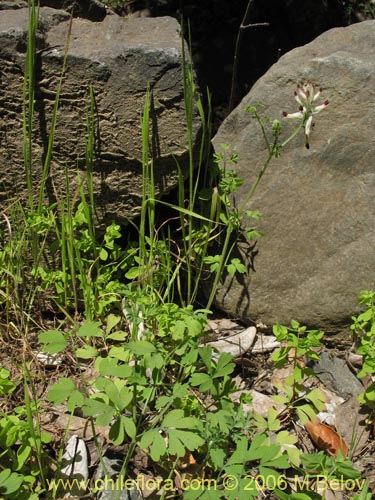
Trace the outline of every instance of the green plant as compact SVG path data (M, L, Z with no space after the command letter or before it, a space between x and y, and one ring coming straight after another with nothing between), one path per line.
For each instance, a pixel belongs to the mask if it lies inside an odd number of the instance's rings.
M250 415L243 412L241 402L235 404L229 396L237 390L231 377L235 366L231 355L225 352L214 357L211 346L199 346L205 323L205 315L190 308L180 308L173 304L164 304L147 312L143 309L142 319L145 328L141 339L134 340L124 331L114 329L120 323L112 317L105 331L100 323L88 322L70 334L72 339L81 339L75 352L78 358L95 359L96 374L84 392L79 391L70 379L62 379L51 388L47 398L56 404L66 403L71 412L78 405L96 425L109 426L109 437L115 445L129 443L121 474L126 477L132 457L139 447L171 477L178 461L189 452L198 454L201 473L213 479L217 487L210 498L236 498L240 494L247 498L256 498L260 490L253 476L262 475L266 481L277 481L289 461L298 461L294 444L297 439L282 430L272 442L268 432L280 431L280 420L271 424L271 413L268 427L264 428ZM39 336L46 352L54 354L66 348L67 340L60 332L45 332ZM186 489L184 499L205 498L204 490ZM234 488L228 486L229 479L235 477L238 482Z
M294 476L291 482L297 491L296 493L286 493L285 491L275 490L277 497L281 500L316 500L325 499L328 491L334 492L347 490L351 492L355 489L362 493L351 498L369 498L366 495L367 489L366 484L366 480L361 479L361 473L355 469L350 461L341 457L336 458L330 457L320 451L319 453L301 454L301 461L304 469L299 468L299 474Z
M9 320L15 316L20 331L27 333L30 314L36 303L38 309L50 306L51 300L61 309L67 312L73 308L77 317L83 308L88 319L104 314L113 302L119 303L121 299L118 293L123 287L119 280L130 256L124 252L116 242L121 236L119 224L112 223L100 234L96 234L95 225L92 173L94 150L95 108L93 87L89 88L89 104L87 112L86 169L85 178L78 176L78 191L72 194L69 179L66 172L66 192L51 205L45 205L44 192L52 154L59 101L66 64L70 33L69 29L62 70L55 99L47 151L42 170L42 181L36 189L33 185L34 165L31 144L32 139L31 132L33 105L27 106L33 99L34 71L33 44L38 16L34 2L30 2L30 21L24 95L24 142L25 176L29 194L27 207L19 199L2 213L5 223L4 228L1 232L2 242L0 249L0 278L1 288L0 301L4 304Z
M319 358L316 348L323 347L320 341L325 333L319 330L307 330L307 326L301 326L297 321L293 320L290 327L278 324L274 325L273 332L277 339L284 346L272 353L272 360L276 368L280 368L288 364L292 365L293 369L292 373L283 381L276 385L282 394L275 395L273 398L277 403L286 405L287 410L297 411L296 412L303 425L316 418L316 411L321 411L325 406L325 397L321 390L317 388L311 390L305 385L305 380L314 375L313 370L306 365L306 360L318 360Z
M144 318L146 328L143 339L123 341L128 335L124 332L108 329L104 332L99 323L87 323L72 334L85 341L76 351L76 355L86 359L94 357L97 376L90 384L95 391L90 397L80 393L69 379L61 379L51 390L48 396L49 400L59 404L66 400L71 411L77 406L82 406L84 413L99 425L110 425L109 435L114 444L121 444L130 438L130 445L121 474L125 474L131 458L137 446L148 452L153 460L162 464L168 469L170 459L183 457L188 450L193 451L204 446L202 419L209 411L199 404L199 393L206 393L210 393L212 400L211 406L216 406L219 414L222 408L231 403L228 395L234 389L229 376L235 366L226 355L221 355L216 364L207 348L199 347L198 343L205 323L204 316L191 308L181 309L172 304L165 304ZM48 332L39 335L45 350L50 353L60 352L66 345L65 337L57 332ZM209 366L213 381L202 380L198 371L204 366ZM109 352L104 357L100 352ZM199 392L194 388L199 385Z
M12 408L12 412L0 411L0 495L10 500L18 498L32 500L36 500L43 489L38 482L39 477L43 485L44 477L44 458L47 456L42 449L42 445L48 444L52 440L47 433L39 433L30 422L29 418L32 413L38 413L37 405L33 403L25 395L25 405ZM19 384L11 380L9 371L4 368L0 367L0 394L3 399L4 405L9 405L11 396ZM39 451L38 456L33 455L35 449ZM27 391L27 385L24 390Z
M357 376L361 378L375 376L375 290L367 290L361 292L359 299L359 303L367 308L356 316L352 317L353 322L350 328L354 331L357 352L363 356L363 362L362 367ZM365 392L359 396L359 401L372 410L375 410L375 382L371 381L366 387Z
M111 8L115 10L120 9L124 7L132 1L130 0L103 0L103 4L107 5Z
M247 271L243 263L232 254L238 238L245 236L249 241L262 236L254 225L261 213L246 208L273 158L277 158L290 141L302 130L309 135L312 113L318 112L307 94L311 87L299 87L298 95L306 104L296 117L300 122L288 138L281 141L281 122L264 117L259 108L250 107L246 110L258 123L267 148L266 160L240 206L234 206L233 195L243 183L236 172L237 156L226 144L210 158L210 121L194 82L192 65L183 45L184 102L189 159L186 171L176 163L179 185L175 203L155 199L154 160L150 146L152 117L152 90L146 89L141 121L143 194L139 222L128 221L138 235L122 248L123 230L115 221L99 232L96 228L93 174L96 115L94 88L88 89L86 120L86 175L77 174L78 188L72 193L67 171L65 195L57 195L54 205L44 205L44 189L50 169L59 102L67 59L69 33L53 113L46 159L42 167L42 183L37 189L33 184L34 166L32 143L35 61L35 34L39 8L30 0L29 35L24 92L24 142L25 176L28 192L27 204L18 200L1 213L4 223L0 230L0 301L5 307L7 324L21 335L23 347L21 380L12 380L8 371L0 368L0 392L8 409L0 414L0 494L6 498L34 499L51 493L55 499L58 489L47 493L49 476L47 449L51 438L41 430L41 406L36 389L36 378L27 348L35 330L35 315L43 299L64 314L64 320L54 329L39 327L38 344L50 356L65 355L70 359L75 378L68 371L49 388L47 401L65 405L71 416L79 407L91 425L99 459L103 462L96 434L98 426L108 426L110 442L123 448L125 454L120 473L122 478L131 476L134 457L139 452L148 457L149 463L157 464L164 480L172 483L173 494L189 499L218 499L257 498L272 491L280 498L323 498L305 489L286 495L289 484L285 471L291 467L303 475L301 464L309 472L308 485L313 485L320 474L331 480L341 477L359 479L358 473L344 457L327 457L321 453L304 455L297 446L298 438L287 427L297 418L306 423L324 406L324 396L305 382L312 374L304 361L317 359L323 332L308 329L294 321L290 327L275 325L274 332L283 347L272 356L276 367L292 364L292 372L272 398L285 409L270 408L266 417L244 410L249 397L234 399L236 366L230 354L217 352L204 343L206 321L218 284L225 273L233 275ZM363 299L369 310L356 318L353 327L365 358L363 373L373 374L373 332L374 296L369 291ZM207 309L195 310L199 284L207 269L215 274ZM194 457L197 465L191 475L201 487L178 487L179 464L188 456ZM198 149L194 143L194 120L198 114L203 128ZM162 205L174 213L169 219L158 222L158 210ZM58 453L54 463L57 480L62 474L62 451ZM22 379L24 405L13 399ZM356 499L368 500L366 484ZM84 376L84 363L92 367L91 378ZM372 387L362 399L372 403ZM204 480L212 481L215 487L207 490ZM161 494L162 500L168 496L166 488Z
M363 20L363 15L367 19L375 19L375 8L372 0L346 0L343 2L346 18L348 23L354 23L360 21L358 20Z

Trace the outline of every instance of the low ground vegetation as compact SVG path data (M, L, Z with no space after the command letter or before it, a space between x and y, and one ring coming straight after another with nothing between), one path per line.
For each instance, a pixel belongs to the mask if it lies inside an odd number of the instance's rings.
M187 185L181 172L176 204L154 199L152 160L149 149L150 92L146 92L142 120L143 196L140 218L124 228L114 222L98 233L96 226L91 174L94 161L95 118L94 105L95 89L88 89L86 175L79 178L79 191L58 200L52 205L45 205L44 188L48 176L67 52L61 74L41 185L33 185L33 118L35 49L34 40L38 14L36 5L30 0L30 22L24 92L24 139L25 179L29 193L28 200L14 199L1 212L0 272L1 336L0 378L0 497L10 499L63 498L69 493L90 499L112 489L112 498L120 498L121 489L133 490L135 484L148 498L223 499L251 498L308 499L328 498L338 484L342 498L368 500L372 497L365 467L358 468L358 458L373 451L371 440L359 451L355 439L347 444L333 428L321 423L316 415L326 408L326 395L315 383L309 362L317 360L324 345L324 332L309 329L293 320L290 326L274 325L272 332L281 346L269 356L262 356L258 364L270 370L288 368L288 376L274 384L270 396L272 403L266 415L248 407L252 400L247 390L239 393L235 378L249 368L228 352L216 352L208 341L208 324L216 289L222 275L245 272L244 264L231 254L238 236L252 240L262 236L255 226L260 212L246 209L272 158L278 157L296 135L304 132L308 146L312 116L328 106L328 101L318 105L319 92L309 83L297 87L296 96L299 108L296 129L285 139L280 121L264 117L258 108L245 109L258 123L269 153L241 208L232 206L232 195L243 181L236 174L236 155L228 157L226 144L212 159L210 151L210 125L192 80L192 70L185 58L184 69L186 120L188 139L192 137L192 110L198 110L204 130L199 158L191 148L190 176ZM354 346L363 361L358 377L366 381L359 399L372 427L375 404L375 291L364 291L359 299L364 309L352 322ZM212 294L198 307L200 281L213 274ZM114 474L106 459L111 452L121 458L119 467ZM165 205L174 216L158 223L158 207ZM89 447L91 460L87 470L77 468ZM67 459L67 449L74 434L75 451ZM77 422L84 422L84 431L77 430ZM219 242L221 253L213 252ZM306 438L308 431L314 446Z

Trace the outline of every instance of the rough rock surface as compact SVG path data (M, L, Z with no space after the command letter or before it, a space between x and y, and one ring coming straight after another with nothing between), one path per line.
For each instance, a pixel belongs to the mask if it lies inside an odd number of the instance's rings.
M373 128L375 121L375 21L368 21L345 28L332 29L305 46L295 49L284 56L261 78L221 127L213 142L218 152L222 143L229 143L239 156L238 172L247 186L254 181L267 153L259 128L244 107L264 103L263 114L282 120L282 111L294 112L299 107L292 97L297 83L308 80L324 89L323 98L330 101L328 108L316 117L315 126L312 132L310 149L305 149L303 133L286 147L279 159L272 161L248 208L262 212L262 220L257 227L265 234L246 258L249 273L239 281L227 279L217 294L217 305L223 310L248 321L260 321L268 325L276 321L287 323L293 318L309 325L335 329L350 322L350 315L357 310L356 297L361 290L372 287L375 274L375 197L375 174L374 165L375 143ZM285 119L282 123L284 139L294 128L296 122ZM246 187L242 187L237 197L237 204L244 196Z
M87 110L90 104L89 89L92 84L95 95L95 113L97 138L95 146L94 183L98 220L121 220L138 214L142 189L142 154L140 117L143 109L147 85L152 89L152 142L150 148L154 161L156 194L166 193L177 184L176 157L184 167L188 152L183 100L181 41L178 22L169 17L126 20L114 14L108 16L99 24L78 17L73 20L66 74L64 78L58 115L51 169L52 182L47 183L49 201L54 202L57 193L63 194L65 183L65 167L67 167L73 192L77 185L77 167L84 173ZM0 17L0 49L2 97L0 104L0 164L2 173L0 199L2 205L16 193L24 192L24 170L22 156L22 92L27 33L28 11L22 8L15 10L5 10ZM40 22L37 38L37 65L36 80L34 166L37 186L40 180L41 162L46 153L51 116L62 65L70 16L65 11L44 7L40 10ZM194 134L198 138L199 124L196 120Z
M236 83L238 94L235 104L246 94L253 83L269 69L283 54L296 47L309 42L328 29L345 25L343 0L257 0L252 2L249 22L254 23L269 22L268 26L244 29L239 58L239 65ZM202 89L209 88L212 92L213 112L218 104L224 107L228 101L231 85L235 44L239 28L249 1L245 0L230 1L226 0L132 0L125 2L116 2L116 11L125 14L136 11L141 13L145 10L150 12L153 17L169 15L185 21L189 20L191 35L194 64ZM57 0L66 2L71 0Z
M74 17L81 17L95 21L102 21L106 15L106 6L98 0L40 0L40 7L48 6L46 7L52 7L56 9L62 9L66 10L70 13L72 13Z

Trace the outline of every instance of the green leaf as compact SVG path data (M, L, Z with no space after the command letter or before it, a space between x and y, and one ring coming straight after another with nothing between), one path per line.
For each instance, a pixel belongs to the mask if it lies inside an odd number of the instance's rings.
M122 361L127 364L128 364L132 356L130 352L126 347L126 343L125 345L119 345L111 347L107 357L114 358L117 360Z
M276 323L275 325L274 323L272 330L273 330L273 334L276 336L277 340L281 342L287 339L288 333L288 329L286 326Z
M133 267L128 270L125 274L125 277L132 280L138 278L141 272L141 268L137 266L138 267Z
M234 276L237 272L241 274L245 273L247 268L246 267L238 258L233 258L227 266L227 270L230 275Z
M17 450L17 470L19 470L22 468L26 461L29 457L32 450L31 446L27 442L23 442L19 447Z
M176 322L171 328L172 339L176 341L181 340L183 340L185 337L186 324L185 321L181 320L177 320Z
M265 235L260 231L255 229L251 229L247 231L245 233L248 240L260 239Z
M115 381L100 377L95 381L95 387L106 394L106 395L116 408L117 410L122 411L129 405L133 398L133 394L129 387L124 386L124 381L116 379Z
M204 439L194 432L177 429L170 429L168 432L168 450L170 454L182 457L186 454L186 450L194 451L205 443Z
M188 331L189 338L195 338L201 335L203 330L202 323L197 319L193 317L188 317L185 322L186 322L186 326Z
M102 322L86 321L86 323L79 328L76 334L80 337L103 337L103 332L101 328Z
M297 406L297 410L298 416L301 421L301 422L304 426L307 423L316 419L316 413L310 405L305 404L301 406Z
M39 341L43 344L43 348L47 353L51 354L55 354L60 352L64 350L67 346L67 342L64 335L60 332L56 330L52 330L40 333L38 337Z
M224 353L221 353L216 365L215 370L212 376L214 378L223 377L232 373L235 367L235 363L233 362L233 358L232 354L226 352L222 352Z
M98 388L104 391L109 399L119 411L123 411L133 400L133 392L130 388L126 386L122 386L123 382L119 380L115 382L104 378L104 386Z
M242 437L237 441L235 450L232 454L227 463L226 470L228 465L238 465L241 467L237 471L237 473L241 473L245 464L249 461L248 456L248 441L246 437ZM257 436L255 434L255 439Z
M206 366L208 371L210 371L212 364L212 349L211 345L206 345L206 346L199 348L199 354Z
M325 407L327 398L326 396L321 389L317 388L315 388L304 396L304 397L312 402L318 411L323 411Z
M120 389L119 396L121 404L119 407L120 411L125 409L130 405L133 400L133 390L128 387L125 386Z
M67 378L61 377L57 383L53 385L51 389L48 392L47 397L48 401L52 402L57 405L62 403L70 396L72 392L76 390L76 388L72 380Z
M303 454L301 456L301 462L305 469L312 471L315 473L322 473L330 467L332 463L332 459L326 455L323 451L315 453Z
M190 429L196 429L199 424L199 420L194 417L184 417L184 411L179 409L174 409L169 412L164 419L162 425L163 428L167 428Z
M111 406L101 401L93 399L86 399L83 405L83 411L85 415L91 417L95 417L97 425L104 426L108 425L112 418L115 413L115 409Z
M167 449L166 444L164 439L158 430L153 429L144 433L139 443L140 447L145 451L150 447L150 455L153 461L159 462L161 457L167 453Z
M279 411L277 410L273 407L271 407L268 412L268 427L269 431L277 431L279 430L281 425L280 421L278 417Z
M16 384L12 381L9 379L10 375L10 373L7 369L0 367L0 395L4 395L12 393L15 389L16 388Z
M127 378L132 375L133 371L133 367L123 364L121 364L114 358L107 357L109 358L97 358L95 365L95 367L101 375L106 376L112 376L126 379Z
M292 319L291 322L291 327L296 330L298 330L299 326L300 328L300 323L297 321Z
M159 461L161 456L164 456L167 452L166 444L163 437L159 434L158 433L155 437L151 446L150 453L151 458L156 462L158 462Z
M259 220L260 220L261 216L261 214L258 210L254 211L248 210L245 212L247 217L252 219Z
M215 272L219 270L220 266L221 256L219 255L215 255L217 256L207 256L203 258L204 265L205 264L211 265L210 266L210 270L211 272Z
M133 440L135 440L137 432L136 427L133 420L131 418L123 416L121 416L121 417L124 427L126 434Z
M271 397L274 402L280 405L284 405L288 403L290 400L291 399L285 396L286 395L278 394L274 394L276 395L272 395Z
M274 453L271 453L271 451L269 448L264 454L261 459L261 467L269 467L281 469L289 468L289 461L287 455L280 455L281 451L280 446L276 445L272 445L274 448Z
M224 467L225 457L226 459L226 454L224 450L220 448L210 448L209 452L213 467L217 470L221 469Z
M158 430L154 429L152 429L143 433L140 439L139 444L142 449L145 450L152 444L155 438L156 434L160 435Z
M8 495L17 491L20 489L24 479L24 476L15 472L12 472L11 469L5 469L0 472L0 493Z
M125 431L121 416L119 416L111 426L108 434L111 441L117 446L119 446L123 444L125 439Z
M195 369L195 365L197 361L198 355L198 349L193 348L193 349L188 350L182 357L180 362L182 366L186 367L186 372L189 373L193 372ZM186 350L185 348L183 352L187 351Z
M108 315L107 320L107 326L106 330L107 336L117 324L121 321L121 317L118 315L112 314L112 313Z
M288 456L290 463L295 467L300 467L301 461L301 450L299 450L296 446L292 445L285 445L284 448Z
M163 356L158 352L147 356L145 356L145 369L149 368L152 370L156 369L159 374L160 372L164 366L165 362Z
M233 415L231 409L227 410L222 409L216 410L215 411L206 413L206 417L211 426L219 428L220 431L226 435L230 434L233 426Z
M174 398L177 398L182 399L186 396L188 389L189 385L186 383L187 384L182 384L177 382L173 387L173 394Z
M89 359L94 358L98 356L98 351L94 347L87 344L86 344L80 348L79 347L76 351L76 355L78 358L85 359Z
M83 394L79 391L75 390L68 396L67 401L67 407L70 412L73 412L75 408L81 408L83 404L84 398Z
M99 257L102 261L106 261L108 257L108 252L105 248L101 248L99 252Z
M275 443L276 443L287 446L296 444L298 441L298 437L294 435L289 434L289 432L285 430L282 430L276 434Z
M116 331L114 332L109 334L106 338L109 339L116 341L123 341L128 337L128 333L123 331Z
M199 391L204 392L211 389L212 385L212 379L210 375L203 373L195 373L191 376L190 380L190 384L194 387L199 386Z
M144 340L139 340L137 341L130 341L127 346L129 350L130 351L136 355L142 356L143 355L152 353L157 352L157 347L156 349L155 345L148 341Z
M160 396L157 400L155 406L156 410L160 410L160 409L164 408L172 402L174 398L171 396Z
M245 461L251 461L261 459L263 455L266 451L269 445L269 438L263 434L255 434L252 439L247 457Z
M336 467L336 476L339 477L343 477L347 479L351 479L353 480L361 478L361 472L353 467L353 466L350 460L344 460L343 462L339 462L337 459L335 463Z
M173 427L178 427L178 422L185 417L184 416L184 411L181 409L174 409L169 412L165 417L162 424L162 427L166 428Z

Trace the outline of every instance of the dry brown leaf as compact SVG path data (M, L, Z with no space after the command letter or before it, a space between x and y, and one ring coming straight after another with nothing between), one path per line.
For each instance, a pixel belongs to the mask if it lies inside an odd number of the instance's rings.
M318 419L316 423L311 421L306 424L305 428L309 435L311 439L318 448L325 451L329 454L333 456L337 456L338 452L341 452L346 458L348 454L348 447L343 439L334 429L327 425L322 423Z

